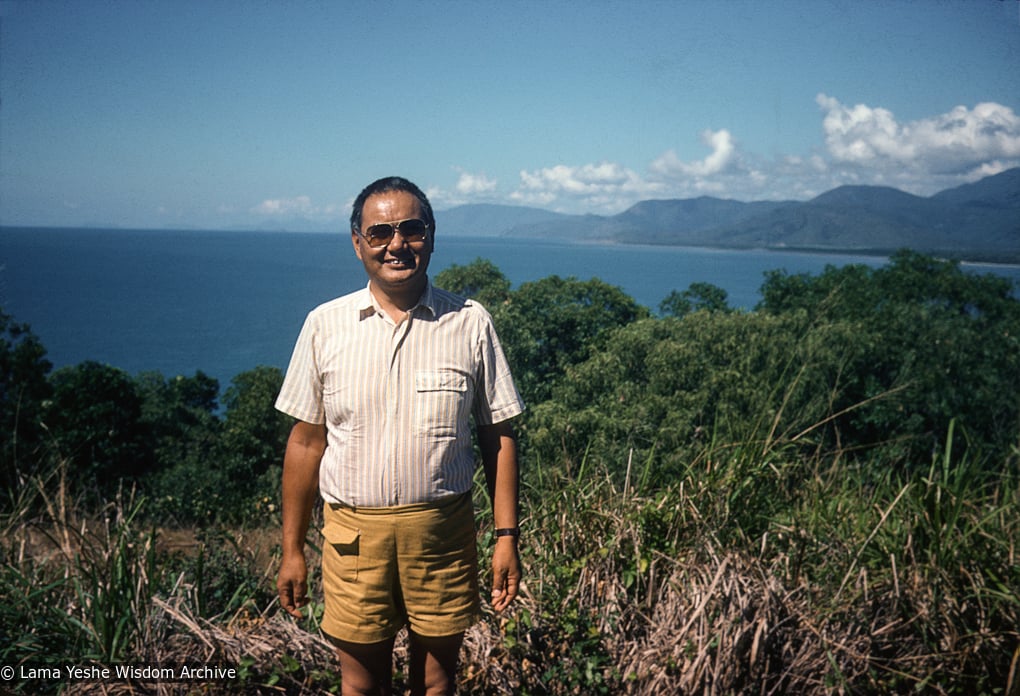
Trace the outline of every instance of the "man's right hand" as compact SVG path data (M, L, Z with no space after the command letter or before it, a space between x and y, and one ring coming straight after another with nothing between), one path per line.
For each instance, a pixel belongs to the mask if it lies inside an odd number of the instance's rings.
M280 604L283 609L296 618L304 618L300 609L308 604L307 589L307 565L303 555L296 554L282 559L277 585Z
M284 458L281 490L282 512L282 547L283 553L277 585L280 606L292 616L302 618L301 609L308 603L307 590L307 564L304 556L305 540L308 530L313 506L317 496L318 473L322 456L326 446L326 427L321 424L314 424L297 421L292 428Z

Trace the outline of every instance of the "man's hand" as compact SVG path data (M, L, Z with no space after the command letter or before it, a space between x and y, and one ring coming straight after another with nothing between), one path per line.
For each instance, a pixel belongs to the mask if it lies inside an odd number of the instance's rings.
M519 524L519 477L515 435L512 424L507 420L495 424L478 426L478 440L482 456L487 488L493 508L493 524L496 529L518 528ZM493 581L491 599L492 606L498 612L503 612L517 596L521 580L521 569L518 551L518 540L516 536L499 536L496 540L493 556Z
M303 618L300 609L308 604L307 589L307 566L303 555L293 555L282 560L277 585L278 593L281 607L291 615L297 618Z
M521 577L521 570L517 543L517 539L513 537L501 537L497 539L493 555L493 580L491 602L495 611L500 612L506 609L518 594Z
M293 616L301 618L300 609L308 603L307 592L307 566L304 554L304 547L312 510L317 494L318 475L321 458L326 446L326 429L324 425L296 421L288 440L284 461L282 480L282 543L283 555L277 585L281 607Z

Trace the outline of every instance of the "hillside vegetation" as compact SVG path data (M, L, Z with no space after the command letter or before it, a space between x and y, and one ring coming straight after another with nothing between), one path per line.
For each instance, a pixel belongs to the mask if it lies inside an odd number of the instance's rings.
M435 283L478 299L491 311L529 409L521 420L524 594L505 616L489 615L466 636L460 690L469 694L855 693L1020 694L1020 558L1020 302L1008 280L963 272L955 263L903 251L879 268L850 265L813 276L770 273L755 311L733 311L721 289L701 283L671 294L654 313L602 281L550 277L514 288L489 260L448 268ZM299 624L278 611L275 601L280 463L290 422L271 408L283 375L275 368L259 367L238 376L220 398L219 385L207 376L132 375L92 362L53 371L31 329L0 312L0 417L4 498L0 502L0 665L33 665L193 662L236 666L236 679L197 685L16 680L5 685L18 693L326 693L339 684L330 650L318 634L319 602ZM482 558L492 546L488 500L475 496ZM402 685L407 655L397 652L398 685ZM312 532L309 555L317 567L318 534Z

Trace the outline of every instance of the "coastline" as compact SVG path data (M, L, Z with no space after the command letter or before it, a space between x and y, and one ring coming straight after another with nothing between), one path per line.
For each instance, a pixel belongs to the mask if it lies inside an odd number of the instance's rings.
M533 243L579 245L598 247L618 247L688 249L703 251L766 252L870 257L879 259L887 258L903 248L817 246L757 245L734 245L678 244L647 242L634 243L612 238L586 238L541 237L522 235L474 235L450 234L446 238L451 239L493 242L502 240ZM336 233L316 230L279 230L227 228L215 229L154 227L150 228L132 228L112 226L87 226L79 227L0 224L0 236L9 231L32 231L65 233L77 231L106 232L122 234L185 233L189 234L272 235L278 234L299 235L328 235ZM1013 267L1020 266L1020 249L1012 250L918 248L907 247L919 253L968 265Z

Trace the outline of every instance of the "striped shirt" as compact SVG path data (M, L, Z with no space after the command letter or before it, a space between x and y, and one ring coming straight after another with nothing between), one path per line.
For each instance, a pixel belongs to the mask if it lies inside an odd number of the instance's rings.
M481 425L498 423L522 413L524 405L516 389L488 312L480 305L428 284L419 302L398 326L378 305L367 287L317 307L308 315L300 334L275 408L304 422L327 425L327 446L320 465L320 492L326 501L364 507L382 507L429 502L471 490L475 466L469 418Z

